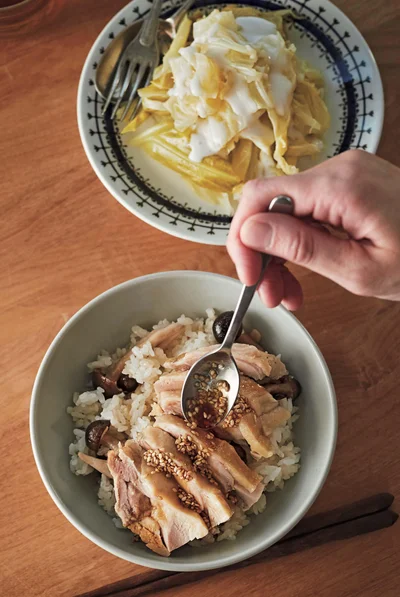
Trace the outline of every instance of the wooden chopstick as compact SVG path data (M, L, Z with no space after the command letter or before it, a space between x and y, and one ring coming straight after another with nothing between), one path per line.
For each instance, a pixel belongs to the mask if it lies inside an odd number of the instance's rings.
M266 550L253 557L225 568L196 572L172 572L157 570L151 570L83 594L76 597L140 597L151 594L157 594L161 591L195 582L222 572L243 568L255 563L264 562L318 546L333 541L346 539L385 528L390 526L396 522L398 515L389 509L393 502L393 496L386 493L372 496L349 505L303 519L296 527L281 540Z

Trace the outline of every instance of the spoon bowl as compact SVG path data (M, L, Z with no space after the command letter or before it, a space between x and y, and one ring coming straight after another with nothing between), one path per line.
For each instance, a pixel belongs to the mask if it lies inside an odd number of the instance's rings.
M229 350L219 349L206 355L197 361L191 368L185 380L182 392L182 411L189 424L195 423L197 427L211 428L221 423L233 407L238 396L240 380L239 371L236 364ZM198 397L200 389L211 394L215 390L222 394L220 404L220 408L206 404L198 404L203 399ZM199 409L197 413L193 412L195 408ZM202 389L201 384L207 386ZM218 387L226 385L223 389Z

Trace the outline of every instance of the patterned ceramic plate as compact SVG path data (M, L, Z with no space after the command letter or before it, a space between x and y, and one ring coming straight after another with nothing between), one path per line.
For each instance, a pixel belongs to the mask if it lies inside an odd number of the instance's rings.
M156 163L139 150L134 151L126 146L117 129L110 120L101 116L102 100L97 96L94 85L95 71L106 46L122 29L147 13L150 6L149 0L135 0L118 13L104 29L92 47L83 69L78 92L78 119L81 138L89 160L99 178L114 197L131 212L149 224L173 235L197 242L218 245L225 244L231 218L223 208L216 208L197 197L191 187L176 174L160 164ZM361 34L341 11L326 0L248 0L246 4L269 10L291 8L301 17L289 24L289 37L294 42L299 56L324 73L326 85L326 100L331 116L331 126L325 137L325 149L319 157L320 161L351 148L361 148L372 153L376 151L382 130L384 106L382 84L374 58ZM178 5L168 0L163 5L163 16L169 16ZM215 0L196 1L195 7L217 7Z

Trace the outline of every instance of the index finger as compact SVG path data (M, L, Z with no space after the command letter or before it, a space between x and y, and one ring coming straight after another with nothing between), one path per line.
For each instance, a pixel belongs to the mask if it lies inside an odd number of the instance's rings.
M266 211L273 198L277 195L283 193L282 177L278 177L267 179L258 179L245 184L238 208L232 222L227 242L227 249L230 256L235 265L239 277L242 282L247 285L252 285L256 283L259 276L261 265L261 258L259 253L245 246L240 239L240 230L245 220L255 214Z

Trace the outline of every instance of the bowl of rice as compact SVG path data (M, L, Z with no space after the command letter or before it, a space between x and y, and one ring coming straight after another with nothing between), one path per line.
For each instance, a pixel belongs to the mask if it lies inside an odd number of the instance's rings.
M36 378L32 395L30 421L32 446L38 470L53 501L72 524L91 541L116 556L139 565L172 571L195 571L227 566L263 551L284 536L299 522L317 497L329 471L336 443L337 415L335 394L329 370L315 342L295 317L282 307L267 310L255 296L244 322L244 330L233 350L241 375L241 388L235 417L209 431L190 428L181 415L179 397L182 383L193 361L216 345L215 321L218 316L234 308L242 286L237 280L206 272L183 271L154 274L129 281L104 292L77 312L57 335L45 355ZM295 381L301 390L300 396L284 392Z

